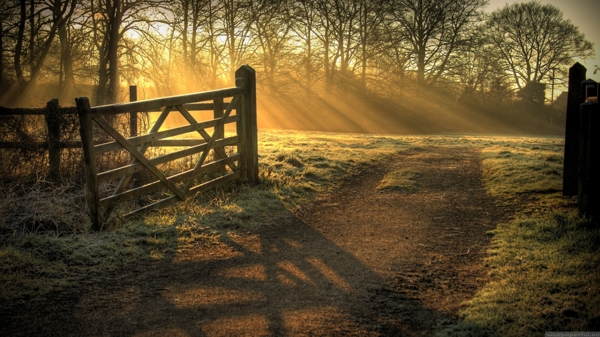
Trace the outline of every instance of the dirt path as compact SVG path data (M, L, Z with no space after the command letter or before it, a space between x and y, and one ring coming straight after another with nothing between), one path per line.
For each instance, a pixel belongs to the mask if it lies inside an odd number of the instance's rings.
M505 217L506 210L498 209L485 193L481 182L480 153L470 148L446 149L428 148L397 155L386 164L371 168L332 195L322 196L318 203L298 214L244 235L227 237L224 242L179 252L155 265L141 266L136 270L113 276L103 282L84 287L76 293L63 293L14 313L8 320L8 335L165 336L290 336L294 335L427 336L446 322L455 318L462 302L469 299L487 279L482 260L489 238L484 233ZM421 173L416 193L378 192L375 188L387 170L394 167L409 167Z

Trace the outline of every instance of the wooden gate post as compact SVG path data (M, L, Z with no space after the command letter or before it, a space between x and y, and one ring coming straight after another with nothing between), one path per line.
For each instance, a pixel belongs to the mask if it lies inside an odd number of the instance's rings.
M586 74L586 68L578 62L569 69L568 98L566 116L565 144L564 155L563 188L563 196L573 196L578 194L578 163L579 151L580 105L585 99L581 84L585 80Z
M58 183L60 179L60 158L61 154L60 143L60 118L58 109L59 105L58 98L54 98L47 103L47 111L45 115L45 119L47 126L47 131L49 170L48 179L52 182Z
M248 181L253 184L258 184L259 180L258 175L258 149L256 103L256 75L254 69L248 65L244 65L237 70L235 74L236 80L236 86L242 86L246 91L242 98L241 105L241 109L238 108L237 113L241 113L241 127L242 135L237 135L242 137L243 149L242 157L241 161L242 179Z
M589 192L588 197L588 206L586 211L590 217L595 223L599 223L600 211L600 104L595 103L591 109L590 120L589 142L588 169Z
M600 107L599 103L587 102L580 105L581 114L580 121L581 125L580 140L579 167L578 194L578 203L580 215L587 215L597 220L599 204L599 197L600 193L598 183L599 179L598 175L599 149L599 137L600 127L599 123Z
M93 230L98 231L102 230L102 222L100 218L99 205L99 196L95 155L92 125L92 120L89 99L86 97L81 97L76 100L80 125L80 134L84 157L84 164L87 187L86 193L88 206Z

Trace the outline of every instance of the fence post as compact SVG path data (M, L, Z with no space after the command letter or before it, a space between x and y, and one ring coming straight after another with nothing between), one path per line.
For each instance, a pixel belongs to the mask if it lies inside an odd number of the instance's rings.
M587 209L585 210L592 220L597 224L600 214L600 133L600 104L594 103L591 109L589 123L589 133L588 156L588 166L587 170L589 187L588 192L588 202Z
M579 119L580 115L580 104L584 102L585 98L582 90L581 83L585 80L586 72L586 68L578 62L569 69L568 98L566 116L566 121L564 159L563 184L563 196L573 196L578 194L578 168L580 123Z
M133 111L130 114L130 118L129 122L130 126L130 137L134 137L137 136L138 123L137 112ZM137 101L137 86L132 84L129 88L130 98L130 102L133 102Z
M53 182L57 183L60 179L60 158L61 154L60 143L60 118L58 109L59 103L58 98L54 98L47 103L47 111L45 116L45 120L47 125L48 157L49 161L49 170L48 179Z
M80 134L84 157L84 164L87 187L86 193L88 206L93 230L98 231L102 230L99 209L99 199L97 175L92 125L92 120L89 99L86 97L81 97L76 100L80 125Z
M244 65L237 70L235 74L236 80L236 86L242 86L246 92L242 97L241 108L237 110L237 114L241 111L241 125L243 142L242 167L242 179L248 180L251 184L256 184L259 182L258 175L258 145L257 130L256 99L256 75L254 69L248 65Z
M591 217L597 216L598 206L598 174L597 170L598 166L598 130L598 116L600 113L599 104L591 102L587 102L580 105L580 141L579 164L578 195L578 203L580 215L587 215Z

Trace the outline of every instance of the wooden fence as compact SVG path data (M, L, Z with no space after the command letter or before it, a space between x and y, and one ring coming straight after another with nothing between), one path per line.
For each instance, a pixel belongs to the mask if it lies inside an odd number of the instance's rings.
M87 184L87 201L94 230L101 230L104 222L112 213L116 205L135 198L162 190L169 193L167 197L135 210L128 214L162 207L175 202L184 200L194 194L227 182L241 180L258 183L257 127L256 112L256 83L254 70L246 65L236 71L236 86L218 90L127 103L90 107L88 98L83 97L76 99ZM147 134L126 138L107 122L104 116L145 111L155 111L162 108L160 115ZM97 172L96 156L104 153L126 149L132 158L129 164L103 172ZM158 165L194 155L198 157L193 168L167 177L158 167ZM172 112L179 112L190 125L159 131L166 118ZM137 187L128 185L133 174L143 170L150 171L156 181ZM146 154L147 149L153 146L176 146L184 149L150 158ZM102 144L95 144L93 137L94 124L105 131L113 140ZM110 195L101 198L99 192L99 183L117 180L118 183ZM190 112L195 110L214 110L214 119L205 121L197 121ZM224 125L230 123L236 123L236 136L225 136ZM172 137L191 133L200 135L199 139L170 139ZM218 173L218 177L201 178L209 172ZM225 147L237 148L235 152L227 153ZM212 151L214 161L206 161ZM210 136L206 129L214 129ZM224 98L231 98L230 102L224 102ZM211 100L213 103L198 103Z
M82 149L81 141L64 141L61 133L61 129L64 125L64 116L71 115L77 116L77 107L60 107L58 98L54 98L47 103L46 108L14 108L0 107L0 116L44 116L44 121L47 132L43 137L47 141L22 142L24 141L0 141L0 149L43 149L48 151L48 172L46 180L57 183L61 181L61 174L60 170L61 162L61 149ZM131 113L129 117L130 136L136 136L138 128L138 118L137 113ZM130 101L137 101L137 86L130 86Z
M0 148L9 149L46 149L48 152L48 161L49 167L48 180L55 182L60 181L60 171L61 149L68 148L81 148L81 142L67 142L61 141L61 124L62 116L67 115L76 115L78 110L74 107L59 107L59 102L56 98L49 101L45 108L12 108L0 107L0 116L12 116L43 115L45 118L45 123L47 128L46 141L42 142L0 142Z
M600 216L600 107L598 103L599 89L598 83L590 79L586 80L586 68L577 62L569 71L569 79L564 162L563 187L563 195L568 196L577 195L579 213L590 217L593 221L598 222Z

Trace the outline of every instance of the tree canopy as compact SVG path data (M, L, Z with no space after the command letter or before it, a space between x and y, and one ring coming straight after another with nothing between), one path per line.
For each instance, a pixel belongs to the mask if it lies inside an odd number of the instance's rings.
M531 83L546 83L554 73L557 78L573 63L573 57L590 57L593 53L592 44L586 40L574 24L565 19L556 7L532 2L507 6L485 17L483 13L487 0L233 0L5 0L0 5L0 94L3 104L25 104L17 98L32 94L27 88L33 85L43 85L58 89L58 96L72 100L74 89L88 88L96 104L124 100L124 85L135 84L142 85L151 97L216 88L233 82L232 73L242 64L251 64L257 71L260 88L273 97L291 92L309 95L326 95L356 90L373 92L387 97L411 87L434 86L461 95L479 95L483 100L494 95L506 97Z
M593 56L593 46L584 36L572 22L563 18L562 12L554 6L549 4L543 5L537 2L530 2L526 3L516 3L495 11L488 17L486 30L489 43L499 56L501 69L509 73L514 83L520 90L533 83L540 83L552 76L553 71L563 71L572 64L575 57L584 59Z

